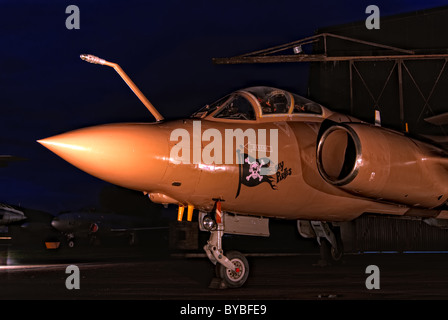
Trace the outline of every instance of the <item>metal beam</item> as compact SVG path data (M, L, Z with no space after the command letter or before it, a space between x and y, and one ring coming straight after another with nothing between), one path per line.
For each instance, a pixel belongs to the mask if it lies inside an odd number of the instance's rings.
M403 60L399 59L398 61L397 59L398 76L399 104L400 116L400 120L402 128L402 130L406 130L405 125L404 106L403 88L402 73L402 68Z
M403 130L407 129L405 118L403 78L404 72L406 71L422 97L425 103L419 118L421 118L426 108L432 112L429 101L442 75L448 67L448 49L440 50L441 53L431 53L420 50L418 54L414 51L357 39L347 37L328 33L323 33L285 44L232 57L226 58L212 58L213 64L240 64L271 63L328 62L348 62L350 87L350 105L351 115L354 111L354 71L358 75L374 102L377 108L379 105L379 101L397 65L398 80L398 99L400 115L400 120ZM428 97L425 97L407 67L406 61L414 61L445 60L441 69ZM394 65L390 71L377 100L372 93L356 66L355 62L384 62L387 61L395 61ZM328 38L351 42L370 47L365 55L348 55L330 56ZM320 46L314 46L311 54L304 52L296 54L290 54L295 47L317 43L321 41Z
M239 64L262 63L283 63L306 62L326 62L349 61L388 61L411 60L425 60L448 59L448 54L426 54L386 55L364 56L327 56L320 54L300 54L296 55L287 55L265 56L239 56L228 58L213 58L212 60L214 64Z

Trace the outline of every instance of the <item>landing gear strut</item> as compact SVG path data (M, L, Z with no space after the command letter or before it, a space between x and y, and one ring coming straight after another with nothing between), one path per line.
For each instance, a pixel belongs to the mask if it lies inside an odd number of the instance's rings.
M332 224L322 221L314 221L298 220L298 224L297 224L299 232L304 238L317 238L320 248L321 259L318 264L324 266L337 264L342 261L343 253L343 246L340 229L331 225Z
M71 234L67 234L67 243L69 248L74 248L76 244L75 242L75 238L74 234L70 233Z
M317 237L317 240L320 246L320 251L322 262L327 265L332 265L340 263L342 261L343 251L343 246L341 237L339 229L334 228L328 223L321 221L311 221L311 224Z
M209 259L216 267L216 278L213 279L209 287L222 289L227 288L237 288L243 286L247 279L249 274L249 265L247 260L242 253L235 251L230 251L224 256L222 245L222 237L224 234L224 224L222 220L221 202L218 199L215 203L214 210L203 220L207 221L208 227L211 234L209 239L204 247L204 249Z

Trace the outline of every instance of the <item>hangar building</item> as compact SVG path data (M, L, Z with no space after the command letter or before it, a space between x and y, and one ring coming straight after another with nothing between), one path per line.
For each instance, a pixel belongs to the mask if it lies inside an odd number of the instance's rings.
M441 144L448 143L448 120L441 115L447 112L448 90L448 39L445 35L448 18L448 6L380 18L380 29L368 29L364 21L322 28L313 36L286 44L229 58L215 58L214 63L219 64L308 62L310 66L308 89L309 98L342 113L350 114L362 120L373 123L376 109L381 112L381 125L413 135L422 135ZM392 217L366 214L341 228L345 252L380 251L409 251L448 250L448 230L429 226L418 218L399 219Z

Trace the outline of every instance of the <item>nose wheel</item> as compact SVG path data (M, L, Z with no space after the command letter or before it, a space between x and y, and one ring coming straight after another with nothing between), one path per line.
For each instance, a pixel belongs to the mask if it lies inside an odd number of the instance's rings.
M229 251L226 256L234 266L234 269L230 269L221 264L217 264L216 268L217 268L216 272L218 277L220 278L225 286L229 288L237 288L243 286L247 279L249 274L249 265L247 260L245 256L241 253L237 251Z
M215 202L214 214L209 215L207 219L205 219L207 225L210 226L210 237L205 246L204 249L210 261L217 266L215 269L217 278L213 279L209 287L222 289L227 288L237 288L243 286L247 279L249 274L249 265L245 256L241 253L237 251L229 251L225 256L222 249L222 237L224 234L224 224L222 220L221 204L219 200Z

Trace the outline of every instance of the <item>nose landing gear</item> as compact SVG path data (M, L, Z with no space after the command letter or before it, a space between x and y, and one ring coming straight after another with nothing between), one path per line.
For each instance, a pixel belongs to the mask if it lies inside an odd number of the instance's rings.
M205 246L204 249L210 261L216 265L216 278L213 279L209 287L221 289L230 288L237 288L243 286L247 279L249 274L249 265L247 260L243 254L237 251L229 251L225 256L222 247L222 237L224 234L224 224L222 220L221 202L218 199L215 203L214 215L209 215L206 220L207 222L207 227L210 228L210 237ZM210 219L213 219L214 223L210 223Z

